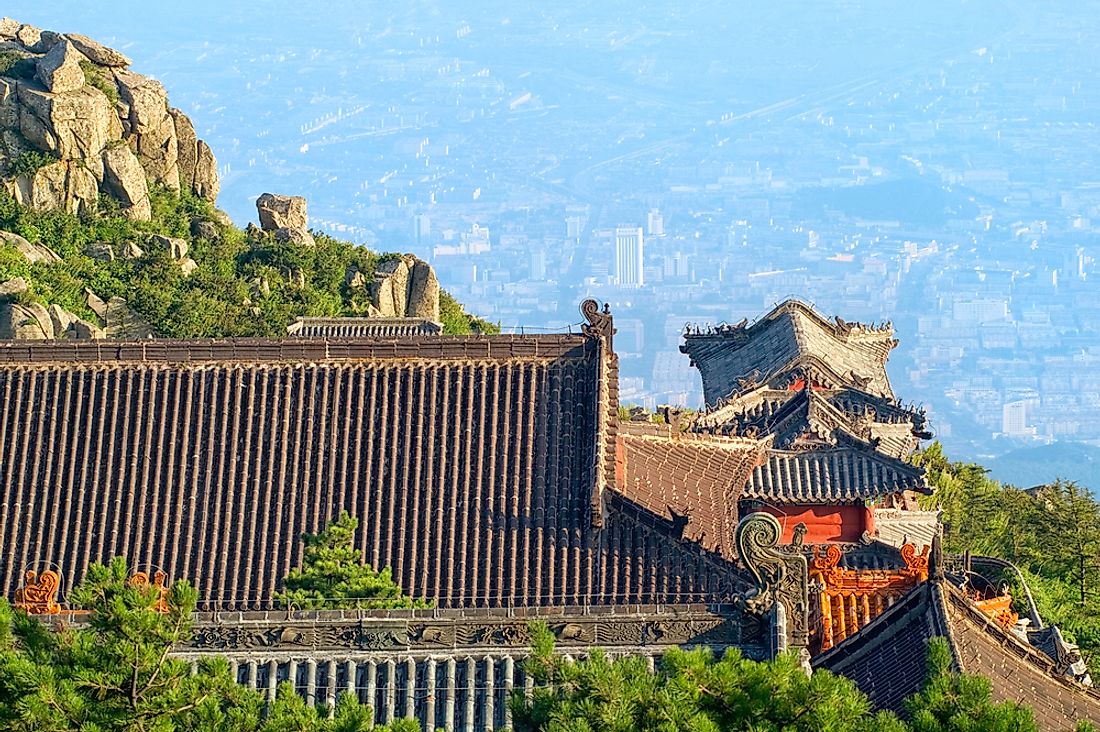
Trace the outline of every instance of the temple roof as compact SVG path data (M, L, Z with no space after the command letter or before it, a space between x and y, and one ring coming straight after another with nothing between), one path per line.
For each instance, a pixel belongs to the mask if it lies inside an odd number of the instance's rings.
M810 450L769 450L763 463L753 470L743 496L768 502L808 504L850 504L873 500L904 491L929 492L923 469L877 451L867 444L842 443L837 446Z
M62 576L62 596L80 581L90 563L123 555L135 569L157 569L196 585L204 607L268 608L283 577L301 561L301 533L317 531L344 509L360 520L355 543L373 567L389 566L406 593L434 599L441 607L588 604L604 602L710 601L744 585L737 566L722 554L722 486L740 485L759 451L752 441L699 437L721 447L692 454L654 437L625 439L634 501L616 499L616 358L609 348L610 314L597 312L583 335L434 336L0 343L0 451L10 469L0 468L0 590L10 598L27 570L54 566ZM695 517L685 537L672 514Z
M947 637L958 671L983 675L991 681L993 697L998 701L1009 701L1031 705L1041 730L1059 731L1072 728L1078 720L1086 719L1100 724L1100 691L1074 682L1041 648L1027 642L983 614L964 593L942 580L933 580L920 585L857 633L812 660L815 669L826 669L852 679L877 708L904 713L904 699L920 691L927 677L927 643L933 637Z
M753 385L762 384L780 388L801 380L829 387L852 386L879 396L893 397L885 367L889 352L896 344L891 325L876 327L846 322L840 319L828 320L807 304L790 299L751 325L739 324L686 333L681 349L701 371L706 404L712 405Z
M792 449L836 445L844 436L874 443L879 451L898 458L906 456L919 445L917 423L923 424L923 416L915 412L906 412L897 407L884 409L881 421L877 410L856 397L847 395L848 389L834 390L820 390L805 388L794 390L779 390L762 386L733 398L717 409L701 416L692 423L692 431L755 438L770 437L775 448Z
M298 317L287 329L287 335L297 337L346 339L353 338L391 337L440 334L443 330L442 323L420 318L374 317Z
M619 426L617 460L617 487L624 496L674 524L680 536L731 559L737 556L732 539L738 519L737 502L750 473L763 458L765 447L761 441L681 433L665 425L625 423Z

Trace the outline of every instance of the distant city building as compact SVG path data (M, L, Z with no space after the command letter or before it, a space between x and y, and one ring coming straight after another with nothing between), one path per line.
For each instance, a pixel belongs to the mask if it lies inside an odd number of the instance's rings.
M649 211L647 218L647 224L646 231L649 236L658 237L663 237L665 234L663 217L658 209L654 208Z
M1030 437L1035 435L1036 431L1034 427L1029 427L1028 422L1029 412L1039 401L1026 399L1005 403L1002 410L1002 432L1008 437Z
M644 256L644 235L641 227L622 226L615 229L615 276L617 284L624 287L640 287L644 285L643 254Z
M567 238L572 239L579 239L583 230L583 218L578 216L571 216L566 218Z
M531 250L529 278L533 280L545 280L547 271L547 262L546 251L541 248L535 248Z
M427 243L430 237L431 231L431 226L430 217L425 214L416 214L413 219L414 239L415 243L419 245Z

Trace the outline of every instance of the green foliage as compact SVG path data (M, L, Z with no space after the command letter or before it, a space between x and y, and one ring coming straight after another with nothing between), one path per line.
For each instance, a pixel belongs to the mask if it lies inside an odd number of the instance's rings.
M440 291L440 319L444 327L444 332L450 334L482 334L489 335L501 333L499 325L468 314L464 311L461 304L445 291Z
M189 638L191 616L197 592L184 581L173 584L167 598L169 613L163 614L154 609L161 595L158 587L130 585L127 564L118 558L108 565L93 564L84 583L73 591L69 600L91 611L85 628L51 631L21 611L14 612L6 602L0 602L0 721L5 729L42 731L80 729L113 730L170 730L197 729L196 720L230 715L239 725L222 729L256 729L262 704L257 696L237 685L230 677L228 662L214 661L202 664L194 675L187 663L167 656L171 648Z
M519 691L512 698L513 718L516 730L596 730L615 732L637 730L696 731L741 730L759 732L774 730L903 732L905 725L888 713L872 714L868 701L849 680L820 670L808 677L795 656L787 653L770 662L760 663L745 659L734 649L718 660L707 650L670 650L655 673L648 673L644 658L628 657L610 661L598 650L582 661L569 662L554 654L553 634L543 625L532 625L532 654L523 664L538 684L529 703Z
M87 60L82 60L79 65L84 73L86 83L101 91L108 98L113 105L119 103L119 91L109 72L103 68Z
M137 587L130 584L126 562L117 558L108 565L92 565L83 584L72 592L70 601L90 611L86 626L51 629L0 599L0 728L17 732L60 732L68 730L146 732L303 732L411 732L419 727L405 719L389 727L373 727L373 713L353 696L341 695L331 720L326 707L309 707L287 682L279 687L276 699L267 710L261 693L237 684L226 659L212 658L201 661L193 674L189 664L169 656L170 649L190 639L190 620L197 594L186 582L176 582L168 592L168 613L156 611L160 590L152 586Z
M9 175L13 177L26 176L32 175L45 166L57 162L57 158L47 153L36 150L29 150L21 153L10 164L8 170Z
M911 717L911 729L915 732L1039 732L1030 708L1010 702L993 703L989 680L979 676L955 673L952 669L952 657L946 639L934 637L929 646L929 677L923 690L906 701L906 707Z
M15 50L7 49L0 52L0 76L24 80L28 80L34 77L36 70L36 60Z
M290 607L301 608L404 608L431 607L430 603L403 595L400 587L393 581L390 567L376 571L362 561L361 553L353 544L358 521L345 511L320 534L302 534L305 545L303 567L291 571L284 581L285 592L277 596L278 601Z
M554 635L542 624L532 624L532 651L523 668L537 683L529 701L520 690L511 699L515 729L520 732L631 732L647 730L666 732L811 732L1038 732L1032 710L1019 704L993 702L989 680L954 672L948 642L938 637L929 644L929 674L923 690L906 701L909 723L885 712L872 714L868 700L849 680L820 670L808 677L794 654L785 654L770 662L747 661L734 649L718 660L706 650L671 650L652 674L641 657L628 657L610 661L597 650L581 661L568 661L554 653ZM1076 732L1096 732L1087 721L1077 724Z
M64 260L60 263L30 265L9 245L0 243L0 281L23 275L31 285L31 297L42 304L55 303L91 321L95 318L85 303L87 287L104 300L118 295L161 336L182 338L284 336L288 325L298 316L366 315L370 299L364 287L352 287L346 280L349 271L358 271L367 282L372 280L380 256L364 248L315 233L316 248L307 248L276 241L273 236L257 232L250 234L220 222L212 205L204 199L155 187L150 190L152 222L134 222L120 215L116 201L102 196L98 212L81 217L64 211L38 212L21 207L7 194L0 191L0 230L15 232L33 243L46 244ZM468 315L452 297L441 292L446 333L495 332L495 326ZM149 240L155 234L186 239L198 269L187 278L167 253ZM137 259L95 260L87 255L90 244L107 243L119 254L132 244L146 253ZM191 224L196 218L214 224L218 234L214 241L190 236Z
M1100 506L1090 494L1072 482L1060 481L1024 491L989 479L982 466L953 462L945 457L938 442L913 456L914 462L926 467L930 484L937 490L924 501L927 506L942 508L945 522L944 547L950 552L1000 557L1017 565L1025 577L1041 616L1046 622L1058 625L1071 641L1078 643L1094 677L1100 672ZM1021 610L1024 593L1015 576L1007 578Z

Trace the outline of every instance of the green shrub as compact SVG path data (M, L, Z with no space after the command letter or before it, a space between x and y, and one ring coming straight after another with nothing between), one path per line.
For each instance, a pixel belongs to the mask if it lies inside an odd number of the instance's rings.
M120 297L162 337L282 336L296 317L362 315L368 311L369 297L365 288L351 288L346 281L348 270L355 269L371 281L381 254L315 232L316 247L306 248L279 242L267 234L249 237L237 227L220 223L212 204L188 192L178 193L154 186L150 190L152 221L139 223L121 216L116 202L101 195L98 211L79 216L63 211L40 212L22 208L7 194L0 191L0 230L13 231L32 242L47 245L63 259L60 263L35 265L27 278L38 302L54 303L91 320L93 316L84 301L89 288L101 298ZM450 295L440 293L446 333L491 332L496 326L469 316ZM186 239L198 269L189 277L150 239L153 233ZM220 232L215 241L191 238L190 227L194 218L215 222ZM26 274L10 261L25 259L0 247L0 277ZM108 262L94 260L84 253L95 242L110 244L119 258ZM144 255L136 259L120 258L131 243L143 249Z
M106 70L89 61L85 60L80 62L80 66L84 73L86 83L102 92L110 100L113 105L119 103L119 94L118 89L113 79Z
M57 158L47 153L36 150L28 150L17 156L12 162L9 167L9 175L16 177L27 175L32 175L45 166L57 162Z
M34 58L27 57L23 54L17 51L11 50L4 50L0 52L0 76L5 76L17 79L31 79L35 75L36 69L36 62Z

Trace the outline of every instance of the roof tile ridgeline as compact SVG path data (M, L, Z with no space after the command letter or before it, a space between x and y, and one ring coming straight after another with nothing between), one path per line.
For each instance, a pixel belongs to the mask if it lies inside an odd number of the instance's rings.
M792 451L769 450L764 462L753 470L743 496L747 498L794 504L856 504L909 490L924 493L929 491L922 469L876 451L868 446L852 444L833 447Z
M942 580L932 580L917 587L871 623L830 650L812 659L814 669L826 669L852 679L877 708L904 713L904 699L920 691L927 677L927 645L932 637L946 637L959 670L980 675L990 679L994 700L1027 704L1033 709L1040 729L1046 732L1060 732L1073 727L1079 719L1100 723L1100 691L1077 683L1065 675L1046 654L1007 631L979 611L963 593Z
M884 367L889 353L896 344L891 326L875 327L847 323L839 319L830 322L808 305L790 299L752 325L723 326L705 331L687 333L681 351L689 355L701 372L706 403L712 406L754 384L782 387L794 376L808 377L827 386L852 385L880 396L894 396Z
M733 539L738 519L737 504L750 471L763 460L765 446L762 441L705 436L680 432L667 426L626 423L620 426L618 440L618 490L627 498L675 524L679 534L728 559L736 558Z

